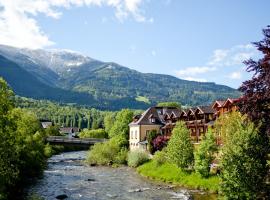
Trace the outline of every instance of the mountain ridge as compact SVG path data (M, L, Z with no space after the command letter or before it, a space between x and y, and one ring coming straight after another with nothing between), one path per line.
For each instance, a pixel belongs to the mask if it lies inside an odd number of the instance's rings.
M81 54L77 52L56 50L38 50L20 49L3 45L0 45L0 54L3 58L0 60L0 75L8 79L11 86L17 92L19 86L15 84L20 80L9 79L13 75L3 66L4 62L4 58L12 63L12 67L15 63L19 69L27 72L39 81L48 86L51 90L60 89L60 93L67 92L61 100L67 103L77 103L92 106L101 109L110 109L115 110L123 108L138 108L142 109L162 101L176 101L186 105L199 105L208 104L216 99L221 99L229 97L237 97L241 94L234 89L227 86L216 84L212 82L198 82L185 80L169 75L149 73L142 73L136 70L125 67L114 62L103 62ZM44 94L41 98L59 101L51 95ZM147 101L140 101L138 97L144 97ZM90 101L81 100L82 96L86 97ZM31 95L29 93L27 97L35 97L35 92ZM23 97L24 93L21 88L20 93ZM36 87L36 93L40 93ZM75 102L67 102L71 99ZM69 95L74 97L68 97Z

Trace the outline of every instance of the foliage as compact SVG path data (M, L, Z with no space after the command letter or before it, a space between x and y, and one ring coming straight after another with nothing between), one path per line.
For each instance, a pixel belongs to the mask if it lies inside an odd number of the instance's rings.
M108 131L111 127L115 119L115 112L101 111L91 108L67 104L61 104L48 101L44 100L37 100L21 97L16 97L15 100L16 106L19 107L24 108L32 112L37 114L37 117L41 120L45 120L52 121L55 125L60 127L63 126L76 126L82 129L86 128L89 129L93 129L104 128ZM105 124L105 118L111 118L110 122L111 125Z
M198 149L195 153L195 163L194 167L196 172L198 173L203 177L209 177L210 167L211 162L215 159L214 154L216 153L217 149L216 141L211 129L209 129L202 141Z
M257 124L262 123L260 127L260 134L265 134L270 133L270 72L270 26L263 30L264 38L262 41L254 43L255 47L262 53L263 57L257 61L250 59L244 62L247 67L247 72L254 72L252 79L244 82L240 88L240 91L244 93L239 104L241 112L247 114L250 119Z
M106 132L108 133L112 127L115 120L115 113L109 113L109 112L105 115L104 120L104 127Z
M247 115L259 128L258 132L263 138L264 143L261 147L259 156L261 161L265 162L269 159L270 147L269 139L270 133L270 70L270 26L268 25L263 31L264 37L261 41L254 43L255 47L262 53L262 57L257 61L250 59L245 61L244 63L247 67L247 72L253 72L252 79L244 82L239 89L244 95L240 98L239 108L240 106L240 112ZM268 191L268 199L270 195ZM269 171L268 176L269 178Z
M128 157L127 162L128 160L128 166L133 167L137 167L141 165L149 160L149 157L147 153L143 151L138 150L136 151L132 151L128 153Z
M92 165L92 164L97 165L105 165L120 164L124 164L126 161L126 156L127 152L126 148L121 147L114 141L111 140L104 143L98 143L93 146L90 150L87 157L87 162Z
M187 168L192 166L194 159L193 150L193 146L191 142L190 135L189 131L184 123L185 122L179 121L181 122L177 122L175 127L172 132L172 135L168 143L167 150L168 158L170 162L175 164L179 167L183 169Z
M47 136L62 136L62 135L59 130L59 126L57 125L51 125L53 126L49 126L49 127L45 129L45 132Z
M168 136L160 135L158 136L152 141L153 145L154 152L155 151L160 151L165 147L166 147L169 140L169 137Z
M128 125L131 121L133 116L133 112L127 109L124 109L117 113L115 122L114 123L110 131L109 132L110 140L104 143L95 144L90 150L89 154L88 155L87 162L90 164L104 165L121 164L125 164L127 155L128 139L129 128Z
M155 161L150 161L138 167L137 170L141 175L157 180L166 182L181 186L183 186L196 189L201 189L208 190L212 192L217 192L219 187L219 177L215 176L212 176L208 178L203 178L199 175L196 173L189 173L185 171L182 170L175 165L170 163L166 163L161 165L156 165Z
M153 162L158 166L160 166L168 161L166 148L161 151L159 151L155 152L154 156L153 157Z
M157 104L157 106L162 107L175 107L181 109L181 104L177 102L161 102Z
M153 141L157 136L157 131L156 130L152 130L148 133L147 137L148 147L149 152L152 154L155 152L153 145Z
M82 129L84 130L80 132L79 137L82 138L108 138L108 136L107 132L103 129L98 129L94 130Z
M235 112L227 116L229 120L224 130L226 137L226 142L222 149L221 167L222 173L222 179L221 190L224 195L229 199L254 199L259 196L259 194L264 187L264 177L267 171L266 168L266 164L265 160L262 160L260 156L264 144L263 137L259 135L257 129L254 124L249 121L246 116L243 116L239 113Z
M124 109L117 113L115 122L114 123L110 131L109 132L109 137L111 138L118 135L124 135L128 141L129 131L129 126L128 126L131 121L132 121L133 117L133 113L132 111L127 109Z
M13 94L3 79L0 79L0 95L1 99L0 116L0 133L1 137L0 144L0 199L12 198L11 194L15 196L19 189L18 185L22 185L26 178L36 176L43 168L45 163L45 159L49 152L43 143L45 135L36 116L32 113L25 110L13 107Z

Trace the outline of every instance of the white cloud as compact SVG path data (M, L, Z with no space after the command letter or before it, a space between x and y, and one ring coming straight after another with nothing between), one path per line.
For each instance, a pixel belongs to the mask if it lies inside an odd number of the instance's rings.
M186 77L185 80L193 81L200 82L207 82L207 79L201 78L190 77Z
M237 45L232 47L228 49L218 49L214 50L211 56L209 61L200 67L201 66L195 67L189 67L184 69L178 70L175 71L176 76L183 79L196 81L200 81L202 82L207 80L203 78L197 76L204 74L203 77L210 77L205 73L212 72L218 70L222 68L226 71L225 73L230 75L224 75L224 77L235 80L241 80L243 77L243 75L245 68L241 67L243 65L243 61L244 61L252 57L259 57L258 52L254 46L250 44L246 44L248 45ZM234 71L236 67L240 67L239 68L240 71ZM241 72L242 69L242 74Z
M242 75L240 71L235 71L237 72L232 72L228 77L228 78L236 80L240 80L242 77Z
M255 47L250 44L246 44L248 45L238 45L231 47L233 48L225 49L219 49L215 50L210 60L207 64L213 66L228 66L239 65L243 63L243 61L248 59L252 57L257 55L258 53Z
M49 17L57 19L61 17L62 13L59 9L61 8L70 9L73 7L92 6L106 6L111 7L115 10L115 14L116 18L122 21L129 17L133 18L138 22L153 22L152 17L148 20L142 13L141 6L145 0L0 0L0 44L4 44L18 47L37 48L42 48L54 44L49 38L42 30L35 19L38 14L42 14Z
M214 71L216 70L216 67L211 67L205 66L203 67L189 67L182 70L180 70L176 71L176 74L180 77L185 76L189 75L188 76L192 75L203 74L207 72Z

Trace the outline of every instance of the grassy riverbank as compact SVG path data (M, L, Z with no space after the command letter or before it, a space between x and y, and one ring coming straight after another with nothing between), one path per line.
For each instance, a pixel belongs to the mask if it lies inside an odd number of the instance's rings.
M193 172L192 173L184 172L179 168L175 165L166 163L158 166L152 161L151 161L144 164L137 168L138 173L145 177L152 179L170 183L190 188L207 190L211 192L218 192L219 182L219 177L215 176L212 176L208 178L202 178L197 174Z

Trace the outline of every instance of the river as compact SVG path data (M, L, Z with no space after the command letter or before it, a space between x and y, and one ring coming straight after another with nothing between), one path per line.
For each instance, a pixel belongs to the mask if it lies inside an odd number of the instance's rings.
M110 199L125 200L148 200L179 199L183 200L194 199L213 199L208 195L197 191L193 191L168 185L158 183L150 181L138 175L134 169L127 167L111 168L113 167L90 167L83 162L86 156L87 151L79 151L75 152L67 152L52 156L48 161L48 166L42 178L37 180L28 190L28 194L35 194L47 200L53 200L59 195L68 196L67 200L106 200Z

